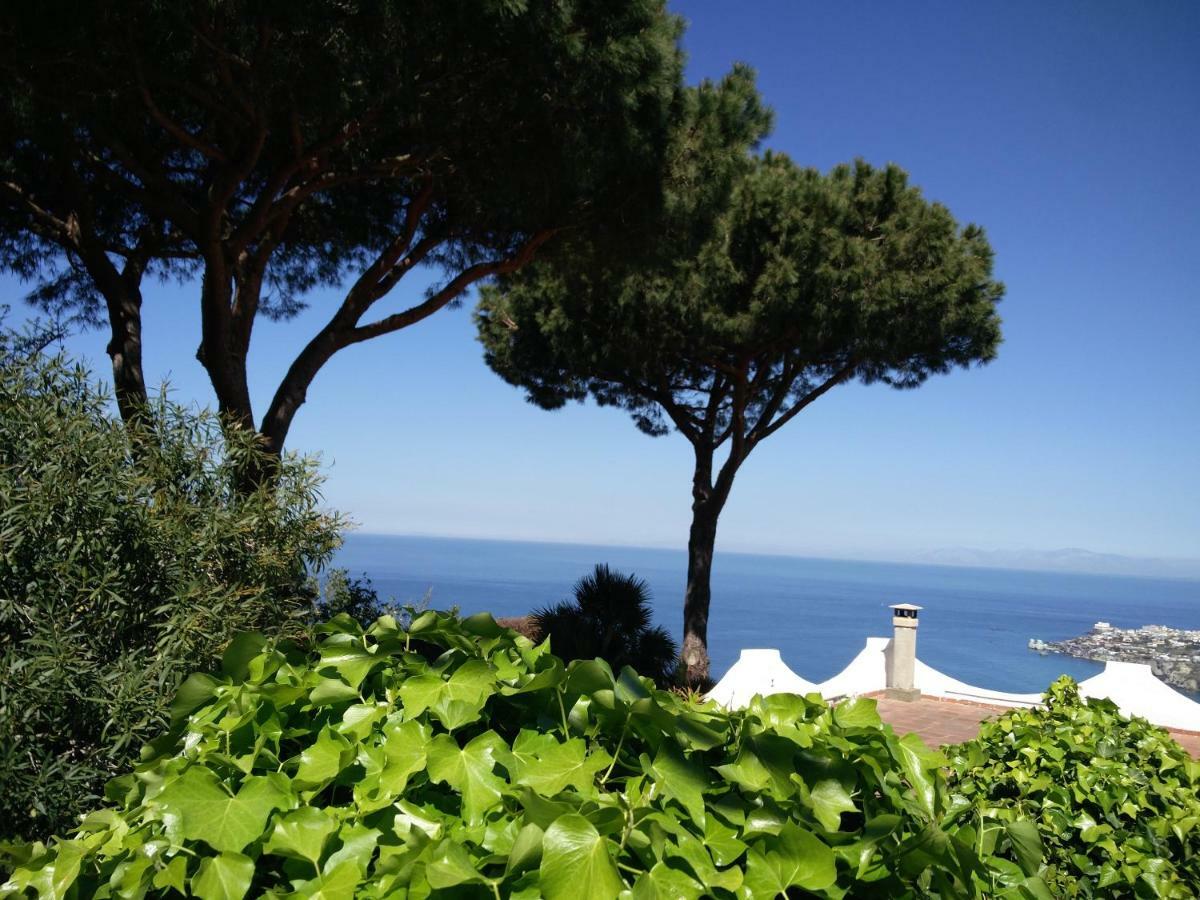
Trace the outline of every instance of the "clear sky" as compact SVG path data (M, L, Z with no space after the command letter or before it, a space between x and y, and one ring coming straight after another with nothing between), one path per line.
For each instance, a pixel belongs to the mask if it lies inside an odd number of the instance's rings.
M674 5L688 20L689 78L719 76L737 59L754 65L777 122L768 144L820 169L859 156L877 164L894 161L959 218L987 228L1008 293L1002 306L1005 342L993 365L936 379L914 392L846 385L830 393L758 449L743 468L720 524L720 548L906 560L946 546L1009 552L1012 560L1063 547L1147 557L1200 557L1200 91L1200 4L1189 2L718 3L695 0ZM368 531L682 546L689 518L690 448L680 436L647 439L619 411L580 406L553 413L538 410L486 369L471 326L469 302L404 332L348 349L321 372L291 433L291 448L321 452L328 466L327 499ZM209 404L212 396L195 355L199 321L195 286L150 285L146 313L146 370L151 381L169 377L177 398ZM318 295L309 312L290 324L260 323L251 355L256 408L260 414L291 355L328 314L333 296ZM68 342L105 372L104 335L92 332ZM0 279L0 296L19 306L20 284ZM391 299L405 305L421 292L416 282Z

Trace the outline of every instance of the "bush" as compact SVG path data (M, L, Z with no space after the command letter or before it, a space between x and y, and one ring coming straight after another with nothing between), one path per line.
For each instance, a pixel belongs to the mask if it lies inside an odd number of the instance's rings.
M379 599L378 594L371 581L366 575L351 577L346 569L332 569L314 589L316 595L313 606L313 623L326 621L343 612L365 626L385 613L400 612L393 609L393 604Z
M244 495L232 487L233 477L256 451L248 436L224 440L217 419L159 399L150 411L146 430L134 437L110 415L110 401L83 369L35 354L9 353L0 367L0 833L30 838L73 826L79 812L95 805L107 779L130 766L142 744L164 729L166 704L188 672L215 665L231 636L251 628L275 635L303 635L312 602L307 569L321 566L336 548L341 521L319 509L318 479L313 462L292 457L283 461L275 487Z
M978 738L952 749L955 772L951 784L957 803L1003 822L1026 820L1037 824L1046 852L1045 879L1057 897L1194 897L1200 884L1200 765L1166 732L1141 719L1126 720L1109 700L1081 700L1076 684L1065 676L1049 688L1043 708L1015 711L984 725ZM985 851L994 849L996 831L985 834ZM1019 854L1020 846L1000 846L1001 853Z
M536 612L531 616L534 627L543 638L549 637L555 654L565 661L599 658L604 659L616 671L628 665L663 687L672 680L678 657L678 648L668 632L660 626L652 626L651 600L648 587L644 581L634 576L612 571L607 565L597 565L593 574L581 578L573 588L573 599Z
M169 732L151 745L135 770L109 784L110 806L88 816L74 837L23 849L1 894L136 896L188 893L203 897L281 896L610 898L627 889L637 898L816 896L1048 896L1038 879L977 854L978 832L970 826L945 828L944 757L881 724L870 699L829 707L818 700L782 695L755 700L747 710L730 713L659 690L628 668L615 675L604 661L563 662L482 614L465 620L426 611L405 630L385 616L365 631L347 615L332 620L320 645L307 649L247 634L228 647L219 676L193 675L179 691ZM443 649L434 663L410 650L418 640Z

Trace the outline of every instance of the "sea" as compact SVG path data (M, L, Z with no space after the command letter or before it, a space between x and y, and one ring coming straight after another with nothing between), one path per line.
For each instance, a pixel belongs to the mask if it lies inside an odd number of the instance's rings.
M1100 619L1120 628L1156 624L1200 630L1200 581L854 561L724 552L718 548L714 561L709 636L713 676L719 679L745 648L778 648L789 667L810 681L821 682L843 669L871 636L891 635L890 604L903 602L921 605L917 650L919 659L947 674L979 687L1014 692L1039 692L1062 673L1082 680L1100 671L1102 664L1028 650L1030 638L1053 641L1084 634ZM679 639L687 559L683 550L382 535L351 533L333 564L370 578L381 599L442 609L456 607L465 615L487 610L496 616L522 615L570 597L573 584L600 563L644 579L652 593L655 620Z

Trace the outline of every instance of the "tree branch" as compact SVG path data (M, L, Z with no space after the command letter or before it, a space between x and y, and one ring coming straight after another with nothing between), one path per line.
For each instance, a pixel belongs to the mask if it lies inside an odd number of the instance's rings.
M346 344L355 343L402 329L422 320L447 305L473 284L487 277L513 272L530 262L539 247L552 237L555 231L547 229L536 233L511 258L472 265L460 273L441 289L419 305L364 326L354 327L344 338Z
M159 109L142 77L140 64L134 63L138 76L140 94L153 120L178 142L210 159L224 163L230 162L228 156L218 148L201 140L189 132L183 127L169 118Z
M42 235L71 249L78 250L78 243L72 236L68 224L37 204L25 190L15 183L6 181L0 183L0 193L6 194L31 215L40 228L47 232Z
M833 387L848 380L852 377L857 366L857 362L852 362L845 365L829 378L795 403L778 419L762 431L755 440L755 443L773 434L802 410Z

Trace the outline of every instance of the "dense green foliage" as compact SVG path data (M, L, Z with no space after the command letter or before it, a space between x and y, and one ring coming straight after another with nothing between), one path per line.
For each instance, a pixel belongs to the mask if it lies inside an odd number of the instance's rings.
M602 227L610 238L656 206L666 135L681 86L680 20L668 13L664 0L255 0L95 4L50 0L5 6L0 26L0 265L38 283L33 298L43 306L81 308L110 326L115 385L124 412L146 395L141 368L143 282L147 276L203 275L192 282L201 314L198 357L208 372L221 411L279 448L312 379L333 354L353 344L415 324L452 301L474 282L520 266L559 231ZM269 406L255 416L247 385L246 362L257 316L291 318L318 284L339 286L325 322L299 344ZM390 310L381 302L410 272L423 267L436 282L426 296Z
M342 522L319 508L318 479L312 461L284 459L275 489L246 494L231 489L231 475L253 450L248 441L226 443L215 418L159 400L146 423L155 439L139 440L110 415L111 399L93 385L87 372L62 361L13 351L0 363L0 835L38 836L72 827L79 812L95 806L105 781L131 764L142 744L163 730L168 702L187 673L214 665L224 645L239 631L302 635L313 608L306 567L322 565L336 547Z
M597 565L594 572L580 579L573 588L573 599L534 612L531 618L539 636L550 639L553 653L565 662L598 658L607 662L615 672L627 666L664 687L673 678L678 657L678 648L666 629L652 624L651 596L645 581L634 576L612 571L607 565Z
M1000 822L1032 821L1039 826L1046 854L1045 880L1057 897L1194 897L1200 889L1200 765L1164 731L1141 719L1127 720L1109 700L1082 700L1074 683L1064 677L1050 688L1043 708L1015 711L984 725L978 738L952 750L954 801ZM985 849L990 849L1002 831L984 829Z
M276 897L457 897L636 898L815 896L1048 896L1038 880L1011 863L979 856L975 827L941 826L947 810L941 755L881 725L872 700L854 700L837 706L785 694L754 702L745 711L727 712L661 691L628 669L616 674L602 661L563 662L482 614L465 620L427 611L404 630L386 616L365 630L346 615L330 621L321 644L308 650L246 634L228 647L220 674L191 676L172 705L172 729L147 749L140 765L108 786L109 807L89 815L75 836L25 848L0 896L31 891L47 897L164 895L171 889L205 898ZM417 639L444 651L434 662L410 650Z

